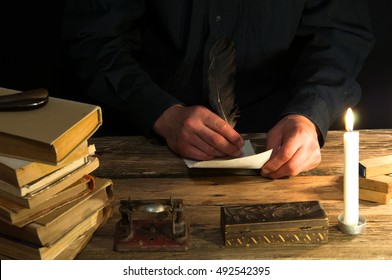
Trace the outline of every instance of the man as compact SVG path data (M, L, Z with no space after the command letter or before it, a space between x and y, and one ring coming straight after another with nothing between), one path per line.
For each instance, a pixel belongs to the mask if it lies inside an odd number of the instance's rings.
M355 79L373 43L367 11L367 2L363 0L294 0L290 1L194 0L139 1L135 0L92 0L88 1L66 0L64 32L77 74L86 86L86 95L120 114L125 125L123 129L131 129L135 127L146 134L155 133L164 138L169 148L180 156L203 160L226 155L238 156L244 142L239 133L267 131L267 149L274 149L270 160L262 167L261 174L270 178L293 176L316 167L321 161L320 151L330 125L347 107L356 105L360 97L360 88ZM207 70L209 63L209 52L216 41L224 36L234 41L236 52L236 79L235 84L236 102L241 112L235 130L212 111L208 100Z

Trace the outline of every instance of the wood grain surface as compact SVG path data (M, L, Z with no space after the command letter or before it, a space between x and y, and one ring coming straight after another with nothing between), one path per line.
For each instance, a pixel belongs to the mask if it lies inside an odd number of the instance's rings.
M343 131L329 131L325 145L322 149L322 163L313 170L292 178L273 180L262 178L257 170L226 170L188 169L180 158L170 152L164 144L154 139L148 139L140 136L91 138L91 142L95 144L101 165L93 174L112 179L114 184L114 215L104 227L99 230L77 258L82 259L392 259L392 211L391 204L382 204L360 201L360 214L365 216L367 222L365 231L357 236L351 236L343 233L337 229L337 217L343 210ZM262 203L300 201L319 200L326 212L329 222L329 241L323 244L233 248L225 248L220 229L220 206ZM188 252L117 252L113 250L115 224L121 219L118 209L120 199L166 199L171 197L184 199L186 217L189 224L191 233ZM360 130L360 160L390 154L392 150L392 130ZM263 151L265 144L265 134L245 135L250 138L256 151Z

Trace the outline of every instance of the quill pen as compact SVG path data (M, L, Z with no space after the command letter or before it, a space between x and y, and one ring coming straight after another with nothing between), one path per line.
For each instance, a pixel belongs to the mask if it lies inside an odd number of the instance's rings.
M209 60L208 76L209 98L210 105L211 105L218 115L233 127L235 126L239 111L235 101L235 95L234 86L236 69L235 60L235 51L234 42L227 38L222 38L217 40L210 51Z

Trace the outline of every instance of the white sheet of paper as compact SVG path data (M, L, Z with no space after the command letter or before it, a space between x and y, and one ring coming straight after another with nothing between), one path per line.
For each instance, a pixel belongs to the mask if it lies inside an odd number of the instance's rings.
M188 168L228 168L251 169L259 169L267 162L271 155L273 149L257 154L255 154L254 150L249 140L246 140L244 146L242 150L243 154L240 158L232 158L226 159L228 158L217 159L206 161L198 161L186 159L183 159Z

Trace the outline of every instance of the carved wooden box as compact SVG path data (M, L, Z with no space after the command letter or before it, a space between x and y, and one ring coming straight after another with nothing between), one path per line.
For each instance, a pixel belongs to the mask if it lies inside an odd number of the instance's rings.
M328 219L319 201L305 201L303 202L275 203L269 204L246 205L221 207L221 228L225 245L227 247L238 247L259 246L305 244L323 243L328 241Z

